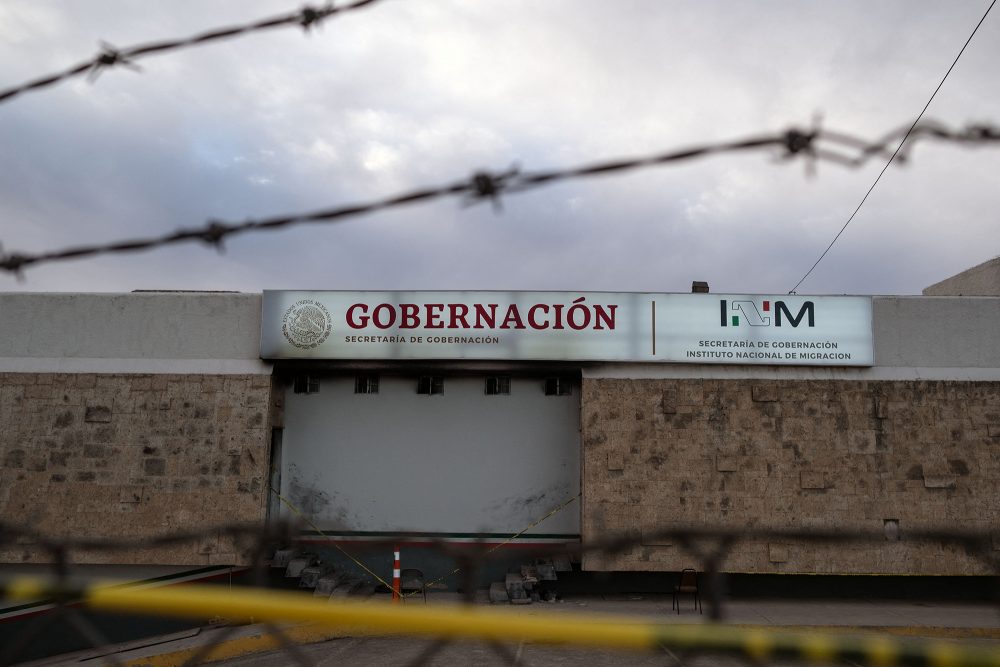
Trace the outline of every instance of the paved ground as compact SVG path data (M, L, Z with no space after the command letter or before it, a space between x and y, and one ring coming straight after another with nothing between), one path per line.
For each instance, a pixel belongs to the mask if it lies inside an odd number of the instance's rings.
M344 638L302 647L305 655L318 667L330 667L344 665L378 665L382 666L420 664L436 666L454 665L501 666L513 664L536 665L583 665L599 667L675 665L681 656L662 654L648 654L532 646L514 642L501 648L509 659L503 657L492 648L480 643L458 642L447 645L421 663L417 661L421 654L432 647L432 642L402 638ZM230 660L220 664L233 667L270 667L291 664L289 657L276 652ZM683 664L691 667L716 665L720 667L743 666L748 664L736 658L721 656L699 656L695 659L684 659Z
M1000 651L1000 611L997 607L980 604L864 600L860 601L740 600L726 603L725 623L741 625L765 625L796 629L811 627L856 632L882 631L897 635L957 639L968 645L981 645ZM528 664L648 665L672 664L682 657L685 665L744 665L736 658L718 656L677 656L669 652L654 655L546 647L513 640L498 649L482 642L453 642L435 651L435 640L423 638L391 638L329 635L297 628L288 630L300 645L299 649L318 665L348 664L377 665L410 664L427 650L429 665L503 665L513 658ZM688 624L705 622L709 616L695 613L686 599L681 615L672 610L670 596L620 596L578 597L555 603L539 603L523 606L495 605L491 609L542 622L549 614L556 617L576 613L640 617L664 624ZM161 638L157 643L117 653L119 659L127 664L151 666L181 664L199 647L218 638L226 629L216 628ZM273 652L274 642L260 626L235 627L225 638L229 659L220 664L243 667L291 664L290 655ZM45 665L97 664L95 652L46 661ZM431 605L457 605L459 601L456 595L442 593L431 596ZM385 596L375 596L369 604L389 604Z

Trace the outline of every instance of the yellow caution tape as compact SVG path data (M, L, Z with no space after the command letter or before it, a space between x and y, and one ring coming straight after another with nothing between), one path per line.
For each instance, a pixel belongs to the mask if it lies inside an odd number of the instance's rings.
M98 609L190 618L218 616L242 620L298 621L325 625L367 628L366 634L402 634L491 641L514 641L648 651L672 648L685 650L737 653L751 658L802 659L813 661L853 660L880 665L917 664L935 667L1000 667L1000 649L988 646L914 640L900 641L884 637L856 637L827 632L789 633L762 627L740 627L715 624L677 625L654 623L649 618L590 615L570 612L526 617L503 610L466 606L395 606L348 600L326 601L291 592L181 584L168 587L145 589L115 585L96 585L63 592L39 579L24 578L13 581L4 591L10 599L36 599L70 592L90 607Z

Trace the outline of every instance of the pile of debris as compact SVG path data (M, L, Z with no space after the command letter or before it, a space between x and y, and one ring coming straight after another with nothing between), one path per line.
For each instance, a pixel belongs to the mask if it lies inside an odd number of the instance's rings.
M315 596L333 599L347 597L371 597L375 591L375 586L363 576L337 572L333 566L324 565L316 554L300 553L293 549L280 549L275 554L271 564L272 569L285 569L285 579L299 579L298 588L313 589Z
M557 588L557 572L572 572L572 564L569 556L557 556L550 559L536 559L533 564L522 565L519 571L508 571L504 582L495 582L490 585L489 598L491 603L527 604L541 601L554 602L559 599Z

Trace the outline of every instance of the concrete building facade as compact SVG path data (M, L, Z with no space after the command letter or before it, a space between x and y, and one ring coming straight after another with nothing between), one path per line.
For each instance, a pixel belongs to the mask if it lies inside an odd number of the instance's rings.
M923 290L923 295L928 296L1000 296L1000 257L996 257L928 287Z
M560 360L553 358L446 360L430 358L261 359L262 296L253 294L137 293L133 294L3 294L0 301L0 511L7 521L23 522L52 535L146 536L234 521L265 522L269 514L289 514L271 486L332 539L361 539L403 531L433 538L499 540L564 507L526 532L525 539L567 541L625 534L636 537L637 547L615 557L587 556L584 570L675 571L691 563L677 545L642 537L660 528L685 525L867 529L957 526L997 533L1000 522L1000 298L874 297L871 302L872 364L857 367ZM824 548L806 544L741 544L722 567L731 572L872 574L984 574L983 565L961 550L888 541L882 546ZM189 547L118 554L122 562L181 565L239 564L244 555L216 535ZM44 556L29 543L0 553L3 563L35 562ZM82 554L82 562L107 562L108 555Z
M199 294L54 295L8 294L0 297L0 515L8 522L23 523L51 536L143 537L236 521L263 521L273 397L271 367L259 360L257 346L260 322L259 295ZM209 565L239 562L232 546L211 538L196 546L122 554L75 554L80 562L101 563L111 558L129 564ZM31 544L21 544L0 554L5 563L32 563L49 557Z

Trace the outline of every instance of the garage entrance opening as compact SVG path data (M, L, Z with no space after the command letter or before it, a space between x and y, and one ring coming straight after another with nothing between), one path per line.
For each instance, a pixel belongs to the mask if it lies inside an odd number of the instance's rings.
M320 377L296 376L286 390L285 424L281 450L281 492L326 535L344 537L404 532L448 539L504 539L521 531L580 492L580 416L578 379L565 377L493 375L467 376L360 374ZM526 538L575 539L580 534L579 504L574 503L526 533ZM280 514L294 519L285 507Z

